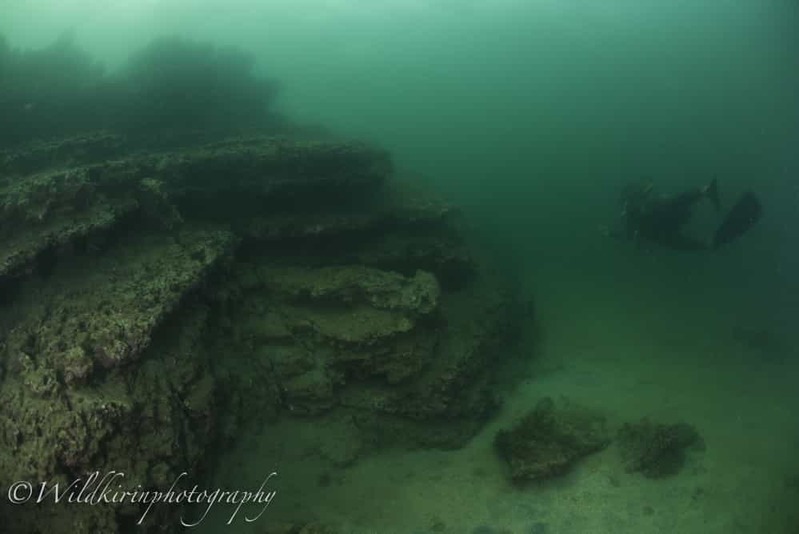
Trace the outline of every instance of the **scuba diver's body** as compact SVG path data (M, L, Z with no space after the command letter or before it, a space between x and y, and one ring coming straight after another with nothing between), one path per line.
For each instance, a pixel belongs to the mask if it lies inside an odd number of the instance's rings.
M697 204L708 199L719 211L720 202L717 182L714 178L707 186L690 190L676 195L666 196L654 194L652 184L638 184L627 186L622 193L622 219L625 237L636 242L647 241L672 249L691 251L712 249L735 240L752 227L762 217L762 208L756 196L751 192L746 192L726 215L711 240L705 240L685 234L685 227L689 221Z
M627 187L622 198L623 206L622 215L626 237L637 241L644 240L660 244L669 248L684 250L702 250L710 247L707 243L697 238L685 234L684 230L692 215L695 205L706 199L712 202L716 209L720 209L717 181L713 180L710 184L703 188L697 188L675 195L669 196L655 195L651 184Z

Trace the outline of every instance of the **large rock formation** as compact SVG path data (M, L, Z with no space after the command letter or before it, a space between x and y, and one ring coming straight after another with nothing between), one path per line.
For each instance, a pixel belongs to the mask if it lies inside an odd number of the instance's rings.
M0 487L18 480L67 484L98 470L125 472L125 488L165 489L185 470L196 477L212 466L216 451L245 430L245 423L267 424L279 417L349 419L356 438L371 445L457 447L474 434L497 403L488 385L491 370L514 329L510 297L463 241L449 207L392 180L391 160L384 151L359 144L250 138L162 151L136 151L117 135L100 133L28 146L0 154ZM5 529L10 532L119 532L138 521L143 505L66 506L50 502L41 506L0 504ZM177 524L175 505L153 508L139 531Z

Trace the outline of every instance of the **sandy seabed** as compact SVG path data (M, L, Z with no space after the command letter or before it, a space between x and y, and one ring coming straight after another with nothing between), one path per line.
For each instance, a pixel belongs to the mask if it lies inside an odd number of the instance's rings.
M275 500L256 523L246 524L238 518L236 532L264 532L267 523L287 517L314 518L339 528L342 533L431 534L438 532L472 534L648 534L653 533L710 534L799 533L799 459L799 387L799 355L790 331L776 332L783 342L767 349L748 346L731 334L736 324L762 324L764 310L739 304L728 286L708 287L700 280L682 290L649 273L587 277L559 269L531 274L530 284L536 295L539 328L543 335L536 348L523 348L530 358L518 363L517 375L524 376L506 394L502 411L466 447L456 451L387 452L358 462L352 467L330 471L312 455L283 454L297 445L286 442L280 428L251 438L234 452L238 465L225 474L225 482L257 487L264 471L278 469L281 482ZM625 472L615 445L582 461L565 477L520 488L512 486L491 444L497 430L509 426L545 396L562 397L603 411L612 426L646 417L665 423L684 421L695 425L705 441L705 452L691 452L681 473L666 479L651 479ZM222 532L231 527L209 525L205 529ZM294 460L273 462L276 456ZM327 473L321 485L320 472Z

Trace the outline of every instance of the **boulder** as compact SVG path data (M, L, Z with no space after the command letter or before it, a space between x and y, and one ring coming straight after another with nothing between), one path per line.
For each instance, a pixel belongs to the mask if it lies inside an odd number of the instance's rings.
M603 449L609 444L604 418L595 412L582 407L570 404L558 407L551 398L546 398L541 401L511 429L499 431L495 438L495 446L500 455L509 465L511 479L515 482L546 479L565 474L583 457Z

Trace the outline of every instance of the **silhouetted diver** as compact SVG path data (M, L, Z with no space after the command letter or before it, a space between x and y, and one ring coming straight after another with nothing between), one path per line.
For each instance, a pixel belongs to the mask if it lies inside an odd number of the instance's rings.
M721 206L717 181L713 179L706 187L692 189L676 195L668 196L654 194L652 183L628 185L622 192L622 220L626 237L637 242L645 240L673 249L690 251L711 249L729 243L742 235L759 221L763 212L760 202L751 190L745 193L727 214L715 232L711 242L685 234L683 229L692 216L694 208L702 199L708 199L718 211Z

